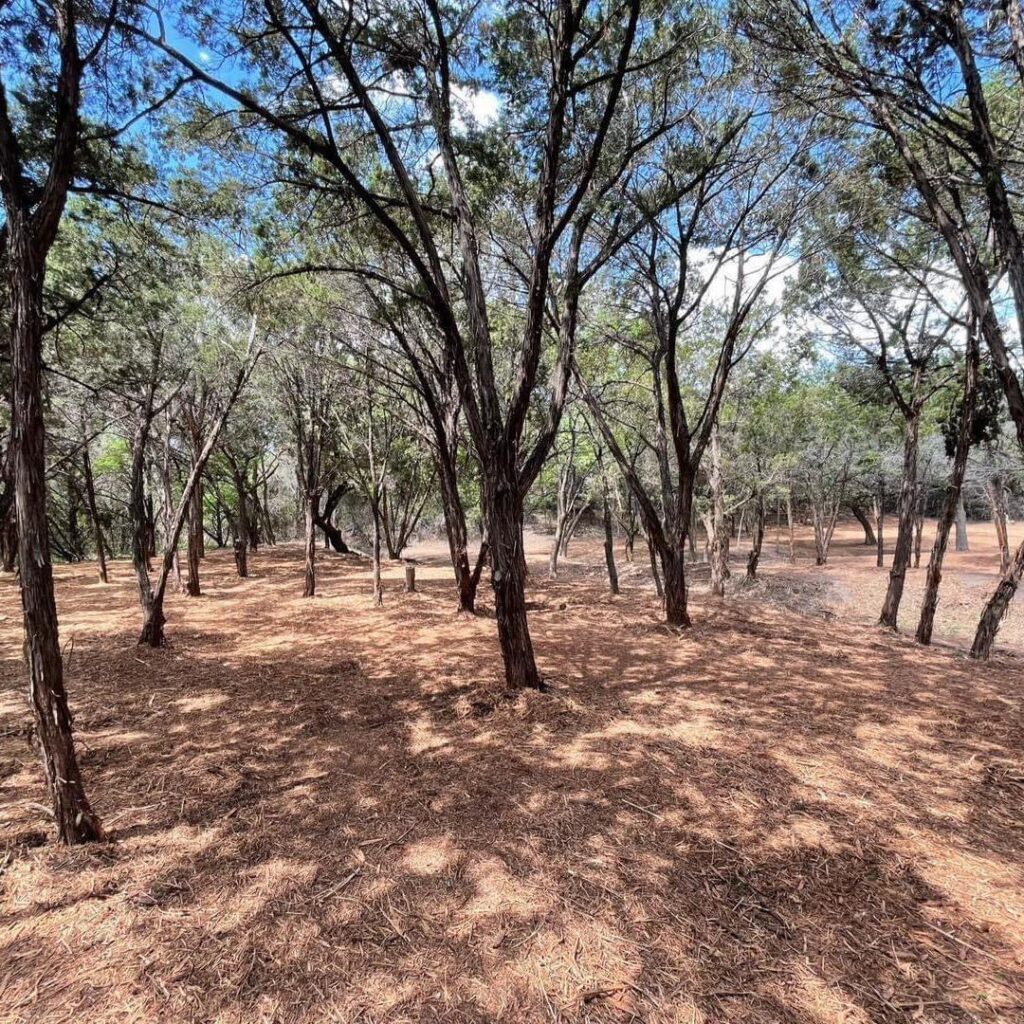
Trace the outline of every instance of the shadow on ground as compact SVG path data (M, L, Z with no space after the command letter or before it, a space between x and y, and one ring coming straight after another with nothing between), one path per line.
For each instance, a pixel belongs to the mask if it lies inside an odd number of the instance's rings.
M203 599L175 598L169 610L169 647L155 652L134 646L137 613L126 566L102 589L83 565L60 570L59 601L65 643L74 638L69 677L86 778L115 843L71 852L38 843L46 831L36 759L25 743L15 586L0 582L0 794L0 1021L315 1021L1010 1022L1024 1021L1024 760L1019 661L1001 658L983 669L947 651L922 651L902 639L802 616L740 598L721 605L698 600L695 629L680 636L661 627L651 594L628 574L622 597L607 597L599 573L569 566L565 579L532 578L532 629L553 693L505 696L497 670L493 619L456 617L444 564L422 566L416 595L390 581L383 610L370 608L367 566L351 558L323 562L319 598L302 601L299 551L288 546L255 555L251 580L234 580L225 555L207 558Z

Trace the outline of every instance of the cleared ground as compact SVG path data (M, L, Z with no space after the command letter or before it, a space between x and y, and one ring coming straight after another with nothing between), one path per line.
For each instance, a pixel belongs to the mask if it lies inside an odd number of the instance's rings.
M317 599L301 600L301 552L291 545L253 555L250 580L237 581L227 552L206 558L202 600L171 599L166 650L135 647L139 616L126 562L115 562L112 585L99 586L89 565L58 568L58 598L84 774L115 844L67 851L48 844L39 768L27 744L15 581L0 579L0 1021L103 1022L552 1021L745 1022L1024 1022L1024 685L1021 607L1012 612L999 657L980 667L947 645L929 651L873 628L886 579L852 527L842 529L828 569L775 559L773 531L766 542L766 582L715 604L697 589L692 630L680 636L663 628L647 575L624 566L622 596L607 597L596 540L574 544L559 581L545 579L546 538L532 539L531 628L553 693L501 698L493 617L457 618L440 547L424 549L417 594L404 594L391 570L383 610L370 607L368 566L357 559L324 557ZM962 644L996 576L990 526L971 524L972 553L951 556L937 632ZM914 619L923 568L910 576L906 623Z

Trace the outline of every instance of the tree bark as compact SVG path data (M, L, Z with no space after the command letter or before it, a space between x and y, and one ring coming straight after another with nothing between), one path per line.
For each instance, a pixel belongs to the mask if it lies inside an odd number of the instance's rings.
M58 839L66 845L104 839L104 830L85 793L73 739L72 721L64 685L64 669L60 647L49 544L46 502L46 441L42 386L43 290L47 247L34 238L26 213L8 208L7 266L9 291L9 326L12 384L12 438L21 598L25 633L25 654L35 735L40 747Z
M152 589L150 607L137 643L155 647L163 645L165 619L163 607L167 584L192 495L202 477L208 460L219 438L230 413L258 360L261 351L255 346L257 321L254 315L251 322L247 347L232 387L217 418L211 428L185 482L181 496L166 543L156 587Z
M926 584L916 636L918 642L926 645L931 642L944 558L952 525L963 509L962 489L971 443L976 402L978 369L978 352L976 339L968 342L967 361L964 394L950 480L945 502L937 526L936 535L928 567Z
M82 449L83 453L82 466L88 511L93 529L97 560L97 571L100 582L108 583L108 574L106 558L106 547L96 501L95 486L87 438Z
M685 573L685 547L681 545L676 549L672 546L666 546L661 553L661 560L664 577L664 592L666 615L666 620L669 625L680 627L689 627L691 622L688 612L688 589Z
M204 549L203 526L203 500L201 483L197 483L189 500L187 547L187 568L186 593L192 597L201 596L200 563Z
M1000 571L1003 575L1008 571L1010 563L1010 554L1007 521L1007 513L1005 493L1005 480L1002 473L995 473L986 480L986 492L989 498L992 510L993 521L1000 553Z
M876 567L880 568L884 566L884 513L885 493L884 480L879 480L879 493L873 500L875 512L875 524L877 540L876 553Z
M962 486L958 496L958 502L956 510L955 525L955 549L959 552L969 551L968 525L966 509L964 504Z
M748 557L746 573L748 580L755 580L757 576L757 571L762 548L765 529L765 510L763 498L759 494L755 499L753 514L753 526L751 551Z
M658 568L657 557L654 544L648 534L647 537L647 544L649 553L651 569L656 593L659 599L664 599L665 593L660 573ZM685 594L684 596L684 608L685 606Z
M1000 625L1017 590L1024 572L1024 542L1018 548L1010 565L1000 581L982 613L970 653L972 658L979 660L985 660L989 657Z
M855 502L851 502L849 506L852 513L864 531L864 546L876 547L877 541L871 522L859 504Z
M316 586L316 557L315 510L319 504L320 497L318 491L306 494L304 514L304 522L305 578L303 596L309 598L315 596Z
M485 474L482 488L487 524L487 531L492 569L491 580L494 593L498 637L508 686L512 689L532 688L543 689L544 685L536 663L527 617L525 594L525 558L522 543L522 527L523 513L517 472L512 458L494 457L489 472Z
M610 590L613 595L619 595L619 584L614 552L614 533L607 484L602 467L602 485L604 540L604 550Z
M917 474L919 415L907 419L904 442L904 453L898 514L897 536L888 585L879 624L895 631L898 627L898 614L905 582L905 577L911 558L917 497Z
M796 564L795 537L795 526L794 521L791 491L787 489L785 501L788 533L789 560L791 564Z

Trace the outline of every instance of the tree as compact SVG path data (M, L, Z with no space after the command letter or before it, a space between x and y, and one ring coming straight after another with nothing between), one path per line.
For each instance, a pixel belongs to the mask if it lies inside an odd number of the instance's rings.
M363 267L367 274L431 311L456 377L466 420L479 460L500 646L509 687L541 687L527 621L521 532L523 501L553 442L564 405L582 294L587 283L638 227L607 208L615 189L631 184L639 157L665 132L678 113L666 103L668 81L653 73L677 57L689 25L669 17L642 27L640 0L613 5L550 3L538 19L530 6L513 5L492 19L481 10L443 7L430 0L399 11L325 9L314 0L247 8L217 22L234 26L224 48L234 51L237 37L246 41L231 78L219 77L141 23L121 22L121 28L162 51L201 83L280 136L282 156L300 152L374 222L391 272ZM499 163L488 167L481 148L461 141L457 91L460 56L474 38L476 73L519 97L514 110L506 108L503 138L515 144L494 146ZM496 372L495 310L483 268L491 260L505 261L524 284L513 323L519 339L515 370L509 378ZM523 432L537 393L542 356L549 340L556 347L545 421L528 450ZM487 218L518 225L530 223L523 264L514 259L515 246L485 246ZM416 164L426 146L435 147L445 190L431 189ZM375 82L396 74L405 101L385 109ZM473 190L477 170L506 185L497 195ZM620 103L627 85L651 102ZM557 326L546 322L551 298L558 297ZM444 255L453 225L455 259ZM373 158L357 159L370 143Z

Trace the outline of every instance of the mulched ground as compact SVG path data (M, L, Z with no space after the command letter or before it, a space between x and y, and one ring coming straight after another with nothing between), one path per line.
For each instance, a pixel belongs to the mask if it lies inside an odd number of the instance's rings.
M205 559L203 599L172 598L166 650L137 648L139 617L127 564L116 562L111 586L97 585L89 565L58 568L59 606L84 774L114 843L66 851L49 843L39 766L27 743L15 582L0 579L0 1021L177 1022L786 1022L1024 1022L1024 676L1020 659L1004 654L982 668L951 649L928 650L832 614L802 614L740 589L722 605L696 593L693 630L679 635L660 625L657 605L640 570L624 567L622 596L606 595L596 544L575 545L558 581L545 579L538 545L531 582L531 626L551 694L504 695L491 616L454 616L451 580L440 557L419 568L419 593L405 595L391 570L383 610L371 607L369 569L358 559L324 557L318 598L301 599L301 552L290 545L252 555L250 580L236 580L228 553Z

